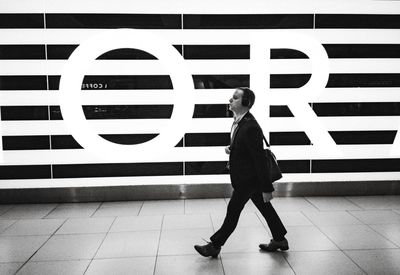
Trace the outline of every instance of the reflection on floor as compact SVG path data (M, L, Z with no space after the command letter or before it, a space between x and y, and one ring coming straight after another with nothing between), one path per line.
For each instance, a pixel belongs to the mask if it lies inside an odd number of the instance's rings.
M310 197L274 198L272 202L287 227L290 250L284 253L267 253L259 251L258 243L270 241L270 234L266 224L251 202L244 209L238 227L224 247L218 259L206 259L196 254L193 245L202 243L222 224L228 199L183 200L56 204L0 205L0 274L186 274L341 274L400 274L400 196L374 196L370 197Z

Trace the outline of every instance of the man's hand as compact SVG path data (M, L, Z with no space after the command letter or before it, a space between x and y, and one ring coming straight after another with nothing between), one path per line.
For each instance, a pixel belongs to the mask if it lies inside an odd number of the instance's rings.
M226 154L230 154L230 146L226 146L225 148L225 152Z
M273 199L272 192L268 193L262 193L263 198L264 202L265 203L266 203Z

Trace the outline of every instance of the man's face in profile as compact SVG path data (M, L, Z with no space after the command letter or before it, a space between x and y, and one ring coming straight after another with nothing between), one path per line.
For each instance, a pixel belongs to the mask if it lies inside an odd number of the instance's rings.
M236 112L241 109L245 107L242 106L242 101L243 91L239 89L236 89L232 97L229 101L229 110Z

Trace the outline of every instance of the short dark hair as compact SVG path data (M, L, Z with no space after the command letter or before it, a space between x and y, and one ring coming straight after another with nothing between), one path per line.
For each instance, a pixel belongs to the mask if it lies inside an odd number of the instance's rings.
M255 101L255 95L253 91L250 88L246 87L238 87L239 90L243 91L242 101L242 105L246 107L249 107L249 109L252 107Z

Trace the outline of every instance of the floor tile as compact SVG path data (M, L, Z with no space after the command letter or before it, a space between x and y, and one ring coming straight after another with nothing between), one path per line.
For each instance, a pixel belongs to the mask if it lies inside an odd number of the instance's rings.
M286 236L288 240L289 244L289 251L309 251L330 250L339 250L337 246L322 233L317 227L313 226L301 226L289 227L288 225L287 230L288 232Z
M262 227L244 227L240 228L236 228L225 244L222 248L222 253L229 253L233 252L236 253L255 252L259 252L259 244L264 243L270 240L270 236L266 229Z
M396 223L400 225L400 215L390 210L369 210L367 211L350 211L350 213L366 224L392 224Z
M121 232L136 231L161 230L162 220L163 222L163 216L149 215L151 216L135 216L117 217L112 226L109 232Z
M205 258L199 255L182 255L178 256L158 256L155 273L157 275L167 275L171 274L178 275L185 275L189 274L194 275L207 275L212 274L219 275L217 274L224 275L221 262L219 259L213 259Z
M290 212L279 212L278 214L281 219L281 220L285 226L304 226L313 225L310 221L302 212L292 211ZM267 223L261 213L257 213L261 220L265 226L268 226Z
M0 266L0 274L5 275L14 275L18 269L22 266L23 263L22 262L20 263L1 263Z
M10 204L1 204L0 207L0 216L2 215L9 210L15 206L16 205Z
M164 217L163 226L163 230L180 229L188 229L203 228L207 228L212 229L212 223L211 219L210 214L192 214L190 215L165 215Z
M324 226L320 227L321 231L322 231L337 245L342 249L368 249L391 248L396 247L390 242L367 226L365 225L346 225L344 226Z
M363 209L369 210L378 209L400 209L400 196L350 196L346 198L357 205Z
M0 233L4 232L5 230L17 221L18 220L0 220Z
M95 259L106 258L131 257L142 256L156 256L159 239L160 231L143 231L139 232L131 232L109 233L100 248L96 255Z
M94 213L92 217L119 216L133 216L138 215L141 208L143 204L143 202L139 201L130 201L128 202L106 202L101 205L99 209Z
M83 275L90 261L88 260L82 260L80 261L58 261L36 262L29 262L25 265L23 267L17 274L18 275L47 274L45 275Z
M188 199L186 200L185 201L185 214L207 213L215 213L217 212L226 213L227 205L225 199Z
M304 212L304 215L310 219L312 223L318 226L337 225L345 225L358 224L362 224L362 222L347 212L345 211L324 211L322 212L310 211L308 212Z
M101 243L104 238L105 234L83 234L81 235L56 235L52 236L48 242L35 254L31 261L45 261L68 260L77 260L92 259Z
M159 201L145 201L140 211L139 215L153 215L174 214L184 214L184 200L163 200Z
M25 220L20 220L16 222L2 233L2 235L51 235L64 223L65 219L23 219Z
M394 243L398 246L400 246L400 225L398 224L385 224L381 225L371 225L371 226L374 230L388 239Z
M136 258L132 258L110 259L96 259L92 261L85 275L123 275L127 274L132 275L152 275L154 271L155 257L140 257Z
M263 227L263 224L256 214L248 212L249 213L241 213L237 227ZM219 213L217 214L211 214L212 221L215 229L217 230L223 223L225 218L225 214ZM261 215L262 219L264 218Z
M213 233L212 229L187 229L183 230L163 230L161 234L159 249L158 254L161 255L177 255L198 254L194 249L194 245L199 244L201 245L205 243L202 238L209 240L209 238Z
M361 210L361 208L347 199L343 197L328 197L324 196L326 197L306 197L306 200L312 204L316 207L321 211L329 211L348 210Z
M345 251L345 253L351 257L366 273L370 275L395 274L399 274L400 266L400 249L386 249L384 250L359 250Z
M47 218L79 218L90 217L96 210L100 205L101 203L97 202L95 203L71 203L59 204L50 214L45 217Z
M115 218L113 217L105 217L103 218L72 218L68 219L56 233L57 234L85 234L100 233L104 233L108 232Z
M0 236L0 262L3 263L20 262L24 262L30 258L47 240L50 236Z
M310 203L304 198L300 197L278 197L273 199L271 203L277 212L284 211L318 211L318 209Z
M364 274L364 272L341 251L312 251L308 252L289 252L284 254L291 267L293 268L296 274L301 275L318 275L322 274L327 275L349 275Z
M57 205L58 204L23 204L21 205L17 205L12 208L5 213L0 217L2 219L39 219L43 218L53 210Z
M224 269L226 275L236 275L249 274L253 275L262 274L295 274L291 268L282 255L282 253L228 253L221 256Z

